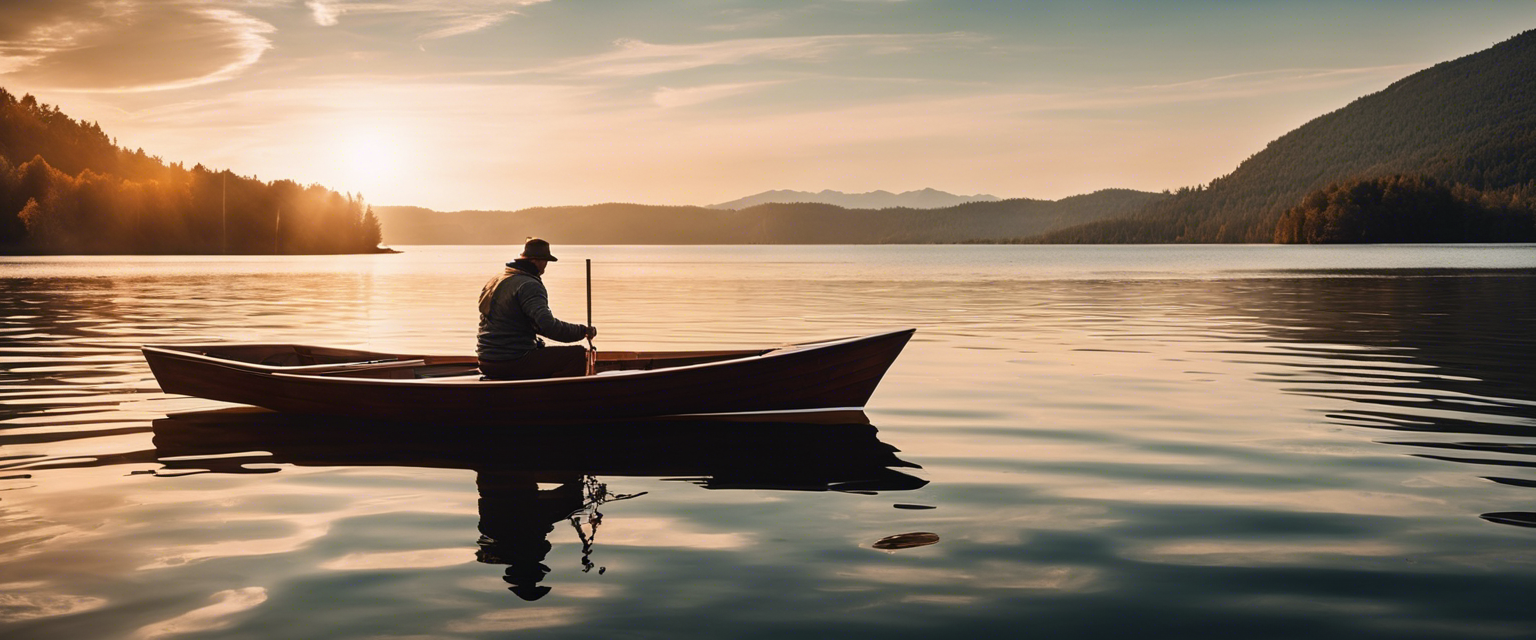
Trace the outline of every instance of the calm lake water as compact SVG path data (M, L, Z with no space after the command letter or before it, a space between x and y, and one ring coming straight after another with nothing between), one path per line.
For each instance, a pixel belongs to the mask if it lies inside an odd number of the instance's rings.
M0 637L16 638L732 637L1082 637L1532 638L1536 613L1536 246L1090 247L985 246L753 247L560 247L547 279L557 315L580 322L585 314L582 258L592 258L598 349L750 347L915 327L919 330L866 409L871 425L717 426L677 432L646 425L485 434L442 423L403 433L329 421L208 414L222 404L161 394L137 349L142 344L243 340L357 346L384 351L463 353L473 351L477 291L515 247L409 247L400 255L325 257L65 257L0 259Z

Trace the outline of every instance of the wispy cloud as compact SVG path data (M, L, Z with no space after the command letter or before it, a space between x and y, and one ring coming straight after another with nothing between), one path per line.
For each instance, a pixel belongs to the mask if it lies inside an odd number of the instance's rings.
M497 24L518 12L521 7L542 3L549 0L307 0L305 4L317 25L333 27L342 21L343 16L390 15L405 17L418 24L427 25L428 29L418 37L428 40L446 38L475 32Z
M1398 78L1423 68L1423 64L1397 64L1368 67L1338 68L1285 68L1200 78L1169 83L1144 85L1108 91L1104 99L1115 103L1129 99L1136 102L1183 102L1197 100L1248 98L1279 93L1293 93L1311 91L1372 79Z
M0 9L0 63L0 79L15 80L31 86L64 90L109 91L150 91L186 87L228 80L255 64L272 45L266 35L275 30L270 24L233 9L209 7L202 3L119 0L115 2L66 1L54 3L5 3Z
M318 0L306 0L305 5L310 9L314 21L321 26L333 26L339 23L339 17L343 10L335 3L329 3Z
M791 11L779 8L771 10L753 10L738 8L721 10L712 22L702 24L699 28L704 31L736 32L767 28L784 24L788 18Z
M667 108L690 106L751 92L763 87L781 84L781 81L762 81L758 82L719 84L682 88L663 87L654 92L653 101L656 105Z
M616 41L617 50L556 63L539 71L595 76L638 77L713 66L775 61L819 61L837 53L884 55L940 46L977 43L984 38L970 33L943 33L939 34L865 34L735 39L689 44L659 44L630 39Z

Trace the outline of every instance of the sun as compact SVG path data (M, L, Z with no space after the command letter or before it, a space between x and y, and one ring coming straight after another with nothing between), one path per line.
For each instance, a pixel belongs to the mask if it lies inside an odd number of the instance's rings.
M378 192L390 190L390 186L398 182L403 166L399 142L383 128L374 127L360 128L346 132L338 141L336 149L340 172L344 184L337 185L341 189L352 192L359 192L375 200Z

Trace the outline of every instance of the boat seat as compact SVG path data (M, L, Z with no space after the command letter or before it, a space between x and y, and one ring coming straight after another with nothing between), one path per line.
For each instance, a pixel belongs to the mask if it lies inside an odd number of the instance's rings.
M471 373L467 374L445 375L417 375L416 379L451 380L467 380L474 379L485 380L485 378L478 373Z

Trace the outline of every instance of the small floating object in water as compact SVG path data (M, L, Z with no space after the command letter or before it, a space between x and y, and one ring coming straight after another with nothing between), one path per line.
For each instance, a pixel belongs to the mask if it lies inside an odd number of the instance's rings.
M914 532L889 536L876 541L872 546L877 549L888 550L897 550L931 545L939 542L939 535L928 532Z
M918 510L924 510L935 509L938 507L927 505L901 503L897 503L892 506L897 509Z
M1480 517L1491 522L1510 525L1526 527L1536 527L1536 513L1524 512L1496 512L1492 513L1482 514Z

